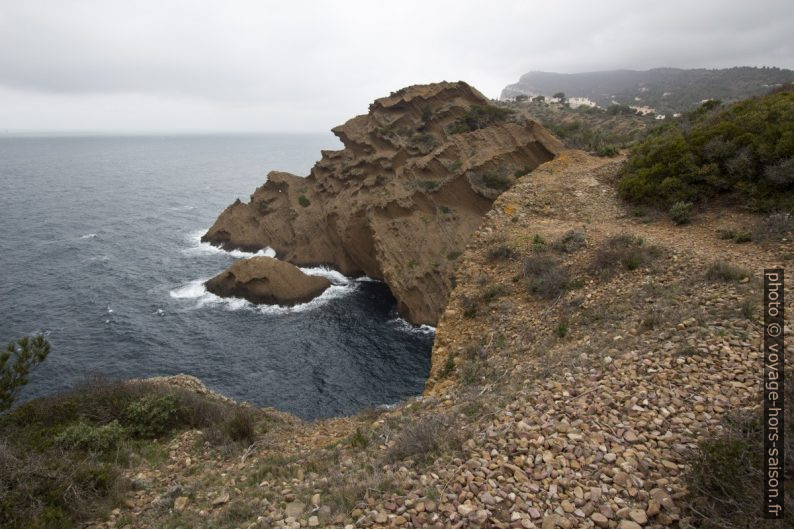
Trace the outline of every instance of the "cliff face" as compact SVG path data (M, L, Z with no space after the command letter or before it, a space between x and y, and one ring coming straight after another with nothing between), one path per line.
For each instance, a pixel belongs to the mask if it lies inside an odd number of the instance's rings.
M400 313L413 323L435 324L449 296L455 262L495 198L520 175L553 158L562 145L535 122L514 120L506 111L490 105L484 96L464 82L412 86L375 101L366 115L358 116L332 130L346 148L338 151L324 151L307 178L281 172L271 172L266 183L255 191L248 203L234 202L220 216L201 240L229 249L257 250L269 246L276 251L278 258L299 266L330 265L349 276L364 275L386 281L397 300Z

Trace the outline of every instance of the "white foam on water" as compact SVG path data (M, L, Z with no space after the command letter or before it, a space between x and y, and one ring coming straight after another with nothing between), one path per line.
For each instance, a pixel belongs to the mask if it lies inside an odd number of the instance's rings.
M268 305L258 305L241 298L230 297L226 298L218 296L208 291L204 285L205 279L199 279L188 283L172 290L169 293L172 298L187 300L196 300L193 308L198 309L206 307L218 307L228 311L247 310L264 314L270 314L274 315L308 311L319 307L331 300L345 296L353 292L356 288L355 284L333 285L327 289L318 297L306 303L290 306Z
M339 272L331 268L323 266L311 267L300 268L301 271L307 275L320 276L327 278L334 285L346 285L351 283L351 279L345 276Z
M414 325L402 318L398 317L387 321L388 324L399 328L400 330L414 334L430 335L434 335L436 331L436 328L426 324L418 325Z
M78 237L81 239L92 239L97 237L97 234L95 233L89 233Z
M206 230L201 230L189 234L188 238L191 244L190 247L183 249L183 253L190 254L225 254L237 258L248 258L258 256L275 257L276 253L272 248L268 247L255 252L248 252L241 250L236 250L227 251L221 248L200 240Z

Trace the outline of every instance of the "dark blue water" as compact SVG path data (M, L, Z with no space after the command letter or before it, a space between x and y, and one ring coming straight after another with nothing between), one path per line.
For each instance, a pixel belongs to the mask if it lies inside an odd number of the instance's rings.
M312 270L329 276L335 284L322 298L291 310L254 306L241 300L223 300L207 293L200 284L245 254L224 252L199 243L198 237L237 196L246 199L272 168L306 175L322 149L339 147L332 136L246 136L0 138L0 342L33 333L46 333L54 352L33 374L21 396L22 400L63 390L92 372L123 378L187 373L199 377L210 387L232 397L314 418L350 413L367 406L392 403L421 391L428 373L433 334L426 329L412 328L397 317L388 287L378 282L347 279L331 271Z

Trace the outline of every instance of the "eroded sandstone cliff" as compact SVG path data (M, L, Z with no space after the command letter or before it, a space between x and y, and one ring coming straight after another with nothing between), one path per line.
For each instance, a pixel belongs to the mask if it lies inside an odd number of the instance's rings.
M266 183L255 191L247 204L238 200L223 212L201 240L229 249L257 250L269 246L276 251L278 258L299 266L330 265L349 276L364 275L386 281L397 300L400 313L413 323L436 324L450 292L455 262L495 198L512 184L516 177L553 158L562 147L556 139L534 122L516 119L507 110L491 105L481 93L463 82L411 86L373 102L367 115L361 115L332 130L345 146L341 151L322 151L322 158L305 178L282 172L271 172Z

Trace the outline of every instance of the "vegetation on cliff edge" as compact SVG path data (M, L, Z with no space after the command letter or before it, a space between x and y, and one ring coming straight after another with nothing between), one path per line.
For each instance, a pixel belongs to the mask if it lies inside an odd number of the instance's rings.
M794 104L794 89L790 88L763 97L750 99L726 106L714 101L706 102L679 124L663 126L651 132L645 140L634 147L622 171L619 190L624 198L637 202L662 202L670 205L676 202L695 202L719 196L728 197L738 204L762 211L780 209L789 211L794 210Z

